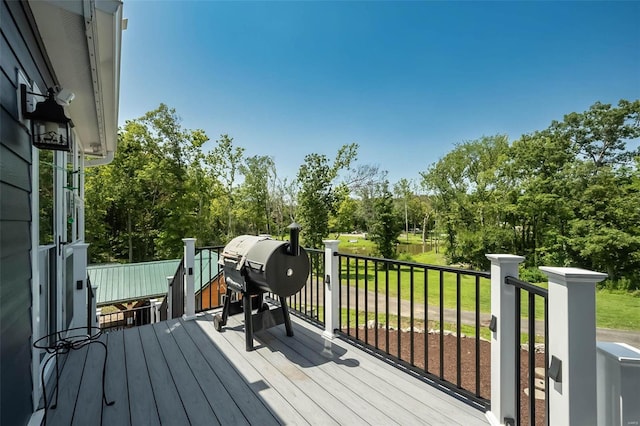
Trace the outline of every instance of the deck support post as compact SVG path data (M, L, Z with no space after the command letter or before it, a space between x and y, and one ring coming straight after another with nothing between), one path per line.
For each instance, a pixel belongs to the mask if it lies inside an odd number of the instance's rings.
M150 299L150 323L156 323L160 321L159 311L160 303L158 299L152 298L154 299Z
M195 246L196 238L186 238L182 240L184 243L184 286L183 284L184 309L183 320L191 320L195 319L195 303L194 280L195 250Z
M336 336L335 330L339 328L340 310L340 296L339 263L339 258L337 254L339 240L324 240L325 248L325 273L324 282L325 316L324 320L325 324L325 329L322 336L331 340Z
M606 274L577 268L539 267L549 277L548 300L549 341L548 346L550 363L549 370L549 387L547 394L549 401L549 418L552 423L570 426L574 425L595 424L597 417L596 352L595 284L607 278Z
M491 263L491 313L495 320L495 326L491 334L491 410L485 414L491 425L505 425L509 419L516 419L516 399L520 394L515 388L515 350L516 346L515 337L515 287L505 283L505 277L510 276L517 278L519 274L518 265L523 261L525 257L508 254L486 254Z

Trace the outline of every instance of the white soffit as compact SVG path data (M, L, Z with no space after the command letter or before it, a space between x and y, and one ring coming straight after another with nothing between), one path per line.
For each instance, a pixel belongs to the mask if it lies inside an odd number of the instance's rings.
M75 130L84 153L100 156L107 156L109 152L113 153L116 149L117 139L122 21L122 2L112 0L63 0L61 1L30 1L29 3L46 50L59 82L60 86L75 93L75 98L67 110L75 126Z

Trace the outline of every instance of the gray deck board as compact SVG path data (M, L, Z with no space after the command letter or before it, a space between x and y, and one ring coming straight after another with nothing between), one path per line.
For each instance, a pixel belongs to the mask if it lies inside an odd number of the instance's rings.
M309 423L272 384L264 375L264 371L259 370L258 366L246 361L244 357L244 341L241 346L232 344L224 338L225 334L232 331L227 329L222 333L218 333L214 328L211 319L197 319L198 324L210 339L215 339L216 344L225 355L229 361L230 365L238 371L245 379L255 394L260 396L270 408L282 424L304 425L308 425ZM253 424L252 418L249 420Z
M268 331L273 337L269 342L269 346L281 351L286 351L288 346L296 350L287 356L294 356L291 361L303 367L314 365L318 368L311 368L313 376L322 386L339 396L344 403L359 414L363 420L370 424L395 424L402 423L401 419L388 417L383 407L373 403L369 397L376 389L366 384L361 383L352 373L359 368L359 363L351 358L344 359L341 353L347 354L346 351L337 353L322 345L312 349L303 343L304 334L297 332L293 338L287 337L284 331L276 328Z
M455 424L455 420L442 416L438 413L430 414L429 418L422 418L418 413L427 412L431 407L428 398L418 399L403 390L402 386L398 387L381 379L378 375L360 367L362 360L351 358L345 359L337 358L341 352L348 356L352 354L346 349L332 343L332 351L337 362L328 363L323 362L321 353L326 348L322 338L317 335L308 335L303 332L298 332L295 339L288 338L283 331L276 327L268 331L284 343L296 348L296 352L304 355L314 362L335 382L351 387L352 391L362 396L370 406L369 410L377 408L384 413L393 413L394 417L393 421L402 424ZM394 398L387 398L393 393ZM396 376L399 371L395 371Z
M232 397L200 351L185 329L192 324L182 323L175 320L166 323L172 335L183 354L201 389L220 424L248 425L249 423ZM269 422L275 424L275 420L254 395L251 402L245 406L246 409L261 408L266 415L262 420L261 425ZM229 372L228 364L220 368ZM249 391L250 395L254 394L245 388L245 394ZM205 347L211 347L211 345L201 345ZM233 380L238 381L237 375Z
M60 373L57 406L55 409L48 409L47 419L48 424L63 424L67 425L71 424L76 403L81 380L84 369L88 347L85 346L77 350L70 351L66 360L65 366ZM55 370L52 375L53 380L55 380ZM55 399L54 395L51 399ZM55 361L50 362L55 363Z
M106 352L100 343L92 343L88 345L88 351L80 385L76 404L72 421L72 425L88 426L101 424L101 416L96 416L92 413L101 412L102 408L102 371L103 363Z
M359 424L488 425L483 413L417 378L398 369L340 339L329 342L321 336L321 330L293 317L294 337L287 337L282 325L255 334L255 350L246 353L242 314L231 317L223 332L215 331L211 314L204 314L191 321L179 319L111 333L105 337L109 350L106 380L107 399L116 399L116 405L102 407L100 386L103 348L93 344L90 351L72 351L61 375L59 410L51 410L48 425L88 424L136 424L194 424L252 425L301 424Z
M287 347L281 346L287 353L287 357L272 344L278 339L272 339L267 346L255 351L274 367L296 387L299 394L304 394L320 408L337 422L345 424L368 424L363 418L350 409L348 405L344 400L342 393L346 389L338 389L325 386L331 381L323 381L314 373L318 369L308 368L302 368L294 360L300 358ZM243 337L235 333L229 333L229 337L233 337L236 340ZM269 350L268 356L261 355L265 350ZM379 422L386 418L380 413ZM267 332L259 334L264 337L268 336ZM233 318L230 324L234 325Z
M334 362L337 358L333 356L322 355L320 350L309 357L303 353L301 345L296 345L296 352L289 351L286 355L280 355L283 361L292 363L303 369L322 389L339 398L340 402L335 408L329 407L332 412L336 412L339 407L345 407L336 413L341 423L350 424L362 423L367 424L398 424L394 420L368 401L364 393L358 390L352 389L349 385L345 385L341 380L336 380L336 376L332 374L325 364ZM287 346L296 343L297 338L285 343L284 339L291 339L282 332L282 341L280 341L281 336L269 338L268 346L278 351L287 351ZM343 373L343 378L349 378L349 372ZM315 363L317 368L307 367Z
M105 388L107 398L111 401L115 401L114 405L108 407L104 407L102 417L104 425L119 425L126 426L130 425L130 410L128 389L127 382L127 372L125 360L124 341L124 333L110 333L105 336L107 340L107 345L109 352L107 360L106 370L108 373L105 378Z
M131 424L136 425L155 425L159 424L159 418L147 367L145 356L138 328L123 330L124 338L123 350L125 351L125 359L127 374L127 379L128 393L130 404L130 414ZM108 369L107 376L112 373Z
M347 351L352 360L359 363L359 368L353 370L353 374L359 376L364 382L375 386L379 389L384 389L386 393L392 393L396 396L395 400L400 402L406 409L410 409L416 412L427 409L432 410L428 420L422 419L433 424L486 424L484 413L458 401L435 387L424 385L410 375L403 373L396 368L378 360L359 350L350 350L354 346L335 338L331 345ZM311 351L320 352L324 344L317 341L317 332L308 324L301 322L296 330L299 340L310 346ZM460 415L461 410L465 415ZM274 334L277 329L273 329Z
M179 393L174 381L174 377L169 369L159 342L153 327L150 326L146 327L138 327L149 376L160 422L164 424L169 423L172 419L181 424L188 424L188 418ZM132 423L137 424L134 420Z
M167 364L166 369L170 372L178 392L178 398L183 406L189 423L193 425L220 424L196 379L196 378L185 359L171 334L168 325L180 327L181 325L176 319L168 324L163 322L155 324L152 327L155 331L161 348Z

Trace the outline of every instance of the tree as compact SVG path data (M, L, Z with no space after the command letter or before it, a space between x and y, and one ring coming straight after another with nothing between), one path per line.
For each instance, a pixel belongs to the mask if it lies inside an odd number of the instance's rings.
M439 224L447 234L445 245L448 260L453 263L463 262L479 268L485 268L487 263L485 253L508 250L508 230L504 227L505 217L504 205L502 201L503 175L499 172L507 157L509 147L507 136L497 135L463 143L459 145L422 175L422 185L429 191Z
M340 191L333 185L340 171L348 168L357 155L358 144L342 145L332 164L325 155L313 153L306 156L304 162L300 167L297 175L297 179L300 185L300 190L298 194L298 216L303 227L305 244L315 248L320 247L323 238L327 237L329 230L328 224L330 213L336 212Z
M350 232L356 229L356 225L358 204L356 200L348 196L343 198L338 207L335 214L330 217L330 231L337 233L346 232Z
M397 255L396 248L397 240L400 234L402 228L401 224L402 222L394 207L394 203L393 196L389 190L389 186L388 181L384 181L380 186L379 193L374 202L374 216L369 237L376 245L378 254L384 258L391 259L395 259Z
M411 187L411 182L405 178L403 178L394 185L394 191L398 199L402 201L404 213L405 225L405 230L407 241L408 241L409 226L409 222L408 207L410 199L413 194Z
M616 109L609 104L595 103L586 111L582 113L571 113L565 116L562 123L553 122L551 128L570 140L574 145L577 152L585 159L592 162L598 168L607 165L613 165L628 164L639 151L626 151L626 145L628 141L640 137L640 100L632 101L620 100Z
M236 177L243 159L244 148L233 145L233 139L226 134L222 134L219 140L216 140L216 145L212 151L205 156L205 163L212 171L215 177L221 181L228 201L227 222L227 240L235 235L235 226L234 221L236 194L233 187L236 183Z
M130 262L179 257L182 250L182 238L189 236L212 235L204 225L209 221L203 216L209 203L208 196L214 196L214 190L208 193L202 189L216 187L199 166L202 157L201 148L208 138L202 130L184 130L174 109L161 104L158 108L135 120L127 121L119 133L119 147L118 154L112 163L103 167L86 169L85 204L87 211L91 212L86 221L86 240L91 243L90 250L91 260L98 261L126 260Z
M281 236L285 232L285 227L295 220L295 215L297 195L297 181L285 178L281 180L274 175L273 177L271 194L273 214L276 228L275 232Z
M272 158L267 156L254 156L252 157L247 157L244 164L240 165L240 171L244 176L244 182L242 186L243 201L248 214L247 219L252 225L255 234L265 233L271 234L271 202L269 192L269 184L271 177L275 175L275 164Z
M570 222L568 233L568 245L578 266L606 272L611 280L618 281L624 277L636 277L623 285L634 289L640 287L638 282L640 265L640 193L636 185L639 174L637 169L633 171L629 169L616 170L608 168L601 171L590 179L588 185L573 195L577 200L576 217ZM586 164L587 168L598 167L592 164Z

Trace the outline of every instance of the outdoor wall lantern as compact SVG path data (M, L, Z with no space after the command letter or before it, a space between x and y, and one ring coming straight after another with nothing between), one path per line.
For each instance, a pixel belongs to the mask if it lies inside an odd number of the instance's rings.
M70 151L71 145L71 119L65 116L64 108L56 100L56 91L52 88L48 88L48 94L44 95L27 91L27 86L21 83L21 102L23 118L31 120L31 132L32 144L36 147L41 149ZM36 104L35 109L31 112L27 111L27 94L43 97L46 99Z

